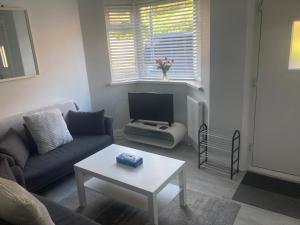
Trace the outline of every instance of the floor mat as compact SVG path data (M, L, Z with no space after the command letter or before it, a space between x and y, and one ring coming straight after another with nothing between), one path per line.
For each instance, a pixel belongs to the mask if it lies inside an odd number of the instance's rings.
M236 192L233 197L233 201L234 200L265 209L288 216L295 218L300 219L300 185L298 184L280 180L257 174L248 172L243 179Z

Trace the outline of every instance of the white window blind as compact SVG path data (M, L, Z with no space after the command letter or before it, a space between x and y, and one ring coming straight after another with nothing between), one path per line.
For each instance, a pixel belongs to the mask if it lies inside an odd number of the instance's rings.
M111 71L112 80L121 80L132 79L137 78L137 65L135 37L135 32L134 19L131 6L125 6L120 5L114 6L106 7L105 11L106 23L107 35L109 51Z
M198 77L200 69L199 41L198 16L196 8L196 4L197 0L182 0L172 1L165 0L145 3L136 3L135 5L125 6L118 5L106 7L106 17L111 67L113 80L117 79L136 78L138 77L143 78L162 79L162 71L158 69L155 60L167 58L174 59L174 63L168 73L169 79L194 79Z

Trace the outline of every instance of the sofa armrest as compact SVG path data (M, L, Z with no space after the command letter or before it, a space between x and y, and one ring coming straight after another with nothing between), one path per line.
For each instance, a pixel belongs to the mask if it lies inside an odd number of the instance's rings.
M112 117L108 116L105 116L104 121L105 119L104 123L105 121L105 126L106 134L107 134L113 137L113 121Z
M19 184L25 188L26 188L25 180L22 168L20 166L16 165L14 158L6 154L2 153L0 153L0 158L5 159L6 159L10 167L10 168L14 175L18 184ZM0 224L1 225L1 222Z
M7 160L9 164L10 167L17 165L16 164L15 160L12 156L2 153L0 153L0 158L3 158Z
M22 167L20 167L16 165L17 166L12 166L11 169L16 179L17 183L26 189L26 185L23 171L21 168Z

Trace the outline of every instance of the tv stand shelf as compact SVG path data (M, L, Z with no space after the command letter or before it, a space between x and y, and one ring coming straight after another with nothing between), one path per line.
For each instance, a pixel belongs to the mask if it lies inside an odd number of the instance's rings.
M137 121L129 123L125 126L123 131L125 138L131 141L142 143L146 144L160 147L170 149L174 148L179 142L183 140L186 132L186 129L184 125L180 123L174 123L169 127L165 129L162 128L167 126L162 124L157 124L156 126L150 125L146 125L144 122Z

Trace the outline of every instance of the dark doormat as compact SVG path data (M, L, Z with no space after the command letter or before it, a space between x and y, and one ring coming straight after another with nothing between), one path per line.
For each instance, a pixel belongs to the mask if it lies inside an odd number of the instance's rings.
M248 171L238 188L233 197L233 201L234 200L265 209L288 216L298 219L300 219L300 184L293 183L249 172Z

